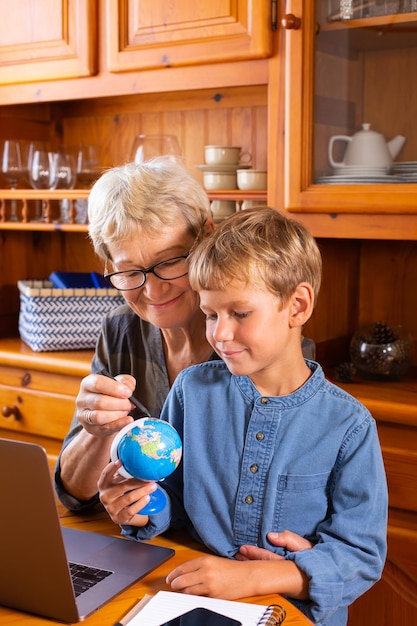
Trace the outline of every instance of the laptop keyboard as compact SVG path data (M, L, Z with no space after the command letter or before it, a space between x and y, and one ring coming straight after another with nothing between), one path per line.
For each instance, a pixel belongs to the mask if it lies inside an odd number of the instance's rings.
M70 562L69 564L75 595L77 597L114 572L111 571L97 568L77 563Z

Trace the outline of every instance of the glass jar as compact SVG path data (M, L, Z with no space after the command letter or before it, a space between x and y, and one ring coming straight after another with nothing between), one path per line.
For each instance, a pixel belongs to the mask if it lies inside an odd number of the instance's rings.
M400 325L390 326L382 322L375 322L356 331L351 340L350 349L351 360L358 373L366 378L376 380L398 380L404 376L411 366L414 352L414 342L409 332Z

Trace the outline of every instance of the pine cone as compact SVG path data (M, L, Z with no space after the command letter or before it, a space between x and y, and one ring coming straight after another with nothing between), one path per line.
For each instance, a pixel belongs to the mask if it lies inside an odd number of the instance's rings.
M341 382L348 383L353 382L356 373L356 369L352 362L343 362L336 366L334 372L334 377L336 381Z
M397 340L398 336L391 327L381 321L377 321L374 325L373 334L374 343L379 344L384 344L393 342Z
M377 321L371 325L371 333L368 335L360 337L360 340L368 344L380 345L394 342L394 341L398 340L398 336L390 326L383 322Z

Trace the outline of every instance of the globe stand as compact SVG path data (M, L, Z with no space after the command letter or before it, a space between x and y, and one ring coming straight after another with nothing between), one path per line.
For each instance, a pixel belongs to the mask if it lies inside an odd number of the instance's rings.
M148 418L139 419L123 428L115 437L112 443L110 454L111 461L121 460L122 464L118 471L124 478L135 478L147 482L156 482L165 478L173 472L180 462L182 451L182 442L176 430L168 423L155 418ZM161 512L167 504L167 497L163 491L158 487L150 496L150 501L137 514L152 515ZM150 469L149 464L149 458L142 452L141 439L144 446L155 448ZM155 432L156 438L161 437L159 449L153 438ZM165 463L159 465L158 458L158 452ZM132 442L134 447L130 449Z
M140 510L137 514L146 515L153 515L160 512L165 508L167 503L167 499L165 494L158 486L157 489L150 495L150 499L147 505Z

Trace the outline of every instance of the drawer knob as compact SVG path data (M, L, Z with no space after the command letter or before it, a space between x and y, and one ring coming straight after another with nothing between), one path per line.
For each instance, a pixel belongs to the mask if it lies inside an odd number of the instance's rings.
M15 405L11 405L13 406L3 406L1 412L3 417L7 418L9 417L13 417L17 420L21 419L21 414L19 408Z
M301 19L298 17L290 13L291 14L286 14L283 18L281 22L283 28L289 30L297 30L300 28L301 24Z

